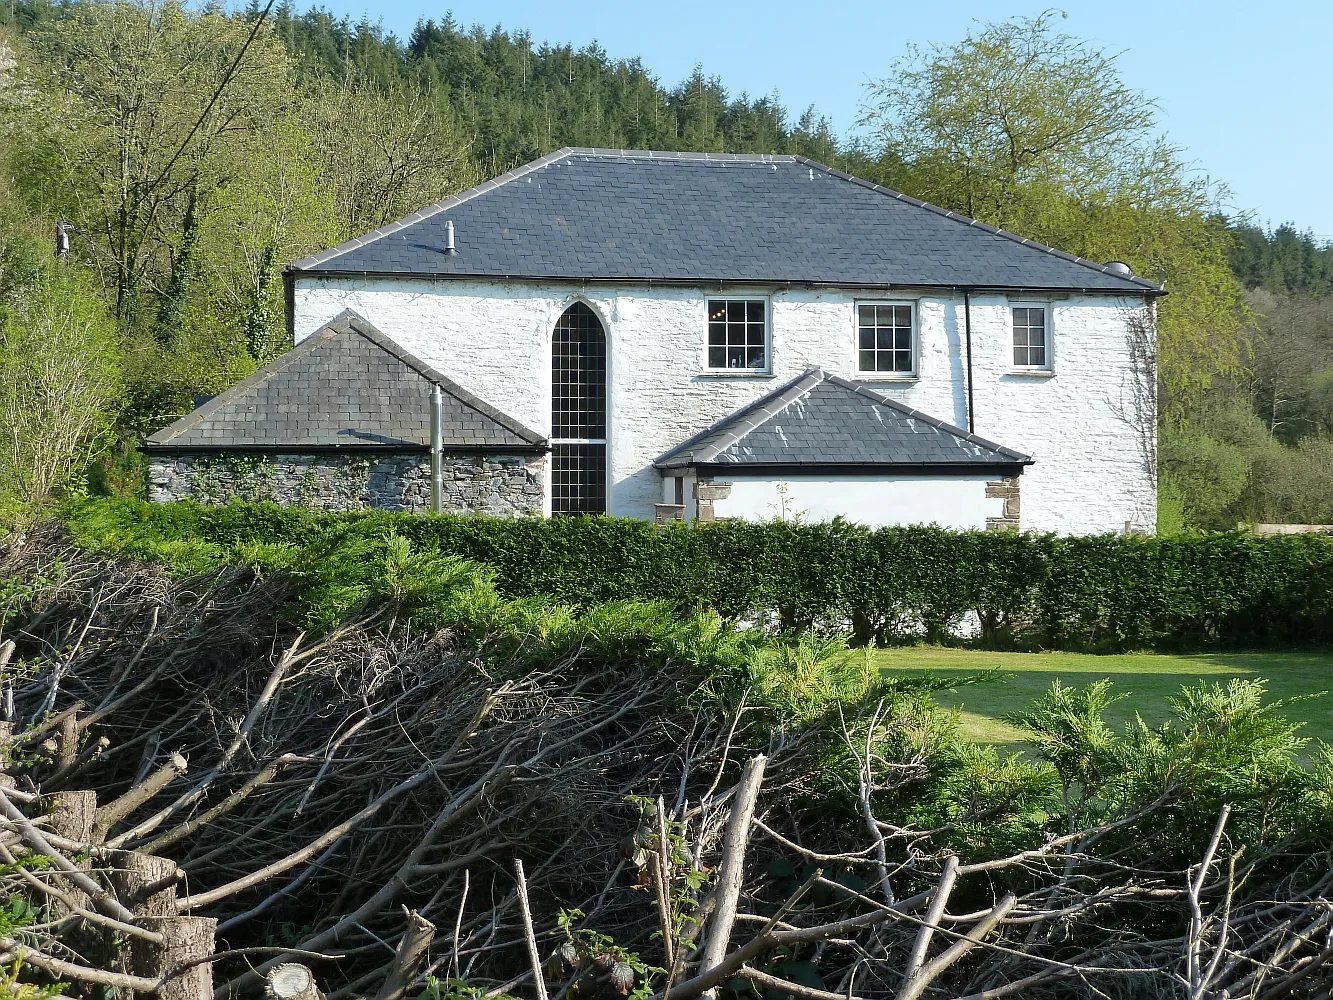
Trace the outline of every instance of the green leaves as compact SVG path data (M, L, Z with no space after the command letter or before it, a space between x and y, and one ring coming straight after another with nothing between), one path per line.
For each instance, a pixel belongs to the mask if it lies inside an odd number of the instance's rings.
M1330 809L1328 748L1320 746L1311 768L1303 762L1308 742L1299 735L1300 726L1282 715L1286 701L1265 701L1266 687L1262 680L1233 679L1225 684L1199 682L1169 699L1172 717L1159 727L1149 727L1140 719L1117 732L1102 720L1104 710L1119 699L1106 679L1078 689L1056 683L1027 709L1005 719L1029 731L1038 757L1053 769L1060 779L1061 803L1051 812L1062 817L1062 827L1072 829L1130 818L1153 802L1159 806L1152 821L1167 850L1191 858L1223 803L1232 807L1231 836L1238 842L1255 843L1286 835L1299 826L1316 829L1315 819Z
M349 605L369 573L379 581L361 594L377 593L487 629L502 621L552 642L578 639L610 652L623 643L623 615L638 619L631 632L652 633L654 656L729 665L727 671L745 673L755 638L785 631L836 634L853 626L856 641L967 641L989 648L1044 648L1103 652L1149 648L1176 650L1318 644L1333 641L1333 540L1312 536L1256 537L1239 533L1148 538L1110 536L1062 537L1002 532L955 532L927 526L871 529L842 522L812 525L734 522L661 528L638 520L604 518L508 519L363 513L331 515L270 504L152 505L125 501L73 500L64 507L65 522L85 544L161 561L190 573L221 561L288 569L328 591L333 608ZM837 650L814 651L810 635L778 650L789 662L784 685L832 684L832 673L806 676L812 662L836 658ZM836 686L854 681L859 667L850 660ZM739 620L759 626L749 638L731 625ZM608 618L584 617L585 610L606 604Z

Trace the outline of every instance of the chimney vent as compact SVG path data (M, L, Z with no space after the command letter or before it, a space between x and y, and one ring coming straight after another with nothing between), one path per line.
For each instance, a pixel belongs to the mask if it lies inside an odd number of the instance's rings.
M453 220L446 221L446 244L445 253L448 255L457 255L458 251L455 244L455 229Z

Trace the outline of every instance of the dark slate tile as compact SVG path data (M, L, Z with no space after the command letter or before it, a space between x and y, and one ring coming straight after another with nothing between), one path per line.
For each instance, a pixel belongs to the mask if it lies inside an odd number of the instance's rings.
M571 151L530 170L542 183L505 182L400 230L334 256L322 255L296 266L329 271L372 271L409 274L605 277L840 282L851 284L983 285L1090 289L1141 294L1154 288L972 225L936 210L791 157L714 160ZM443 256L445 224L454 221L460 254Z

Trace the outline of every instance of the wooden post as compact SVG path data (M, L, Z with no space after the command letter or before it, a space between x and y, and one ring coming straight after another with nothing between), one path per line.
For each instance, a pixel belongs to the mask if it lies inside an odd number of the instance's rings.
M515 858L514 863L517 879L517 889L524 932L532 970L537 1000L548 1000L548 996L542 970L542 963L535 936L527 891L526 877L521 859Z
M137 937L130 938L131 963L136 975L163 980L156 994L157 1000L213 1000L213 979L211 961L198 961L210 958L215 952L215 934L217 922L216 918L171 916L152 917L146 916L136 920L139 926L163 935L161 944ZM182 965L195 962L182 970Z
M62 791L51 795L52 808L50 813L52 831L60 836L83 843L90 843L95 822L97 796L95 791Z
M414 911L408 911L407 916L407 925L384 983L376 996L376 1000L400 1000L412 984L432 942L437 927Z
M725 835L723 856L718 875L716 893L717 902L713 918L709 926L699 972L704 974L720 964L726 955L735 918L742 883L750 829L757 798L762 785L767 759L764 755L757 755L746 763L732 802L729 820ZM714 987L703 994L711 1000L715 1000L718 990Z
M72 713L61 722L59 731L58 754L57 763L60 769L65 769L73 765L78 756L78 743L79 731L77 713Z

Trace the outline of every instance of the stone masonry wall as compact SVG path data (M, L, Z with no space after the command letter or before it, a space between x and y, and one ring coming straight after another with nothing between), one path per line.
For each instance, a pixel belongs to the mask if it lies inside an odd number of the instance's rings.
M430 510L430 457L415 455L386 456L285 454L259 455L237 453L220 455L150 455L148 499L155 504L183 500L220 504L232 501L268 501L335 512L372 509L423 514ZM443 464L445 512L511 517L544 514L545 457L502 455L446 455Z

